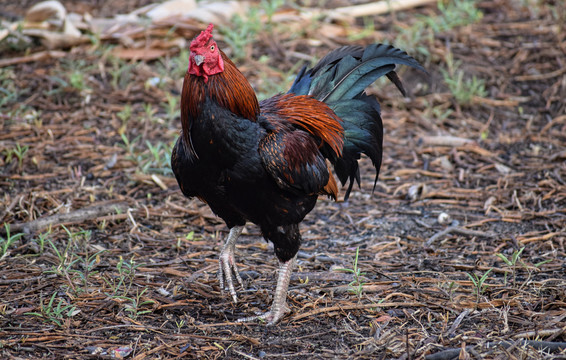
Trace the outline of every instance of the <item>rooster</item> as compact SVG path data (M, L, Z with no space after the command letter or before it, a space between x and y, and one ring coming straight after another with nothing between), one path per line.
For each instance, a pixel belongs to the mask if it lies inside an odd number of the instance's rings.
M379 105L375 97L365 94L364 89L385 74L403 94L406 94L394 70L396 64L403 64L424 71L420 64L404 52L391 46L376 43L367 47L345 46L329 53L310 69L303 67L288 92L259 102L250 84L229 58L219 48L212 35L213 28L211 24L191 41L188 70L184 78L181 97L181 116L182 130L172 152L171 165L182 193L189 198L196 197L206 203L216 215L223 219L230 231L220 253L218 278L221 290L227 289L236 303L237 299L233 278L243 287L235 259L235 244L247 221L258 225L264 238L272 243L280 265L276 289L270 310L263 315L240 319L246 321L258 319L274 325L289 311L286 300L290 277L301 242L299 224L315 205L320 195L326 195L337 200L338 187L330 166L343 185L349 182L344 198L348 199L354 182L360 183L358 160L363 152L370 158L376 170L375 185L381 164L383 131Z

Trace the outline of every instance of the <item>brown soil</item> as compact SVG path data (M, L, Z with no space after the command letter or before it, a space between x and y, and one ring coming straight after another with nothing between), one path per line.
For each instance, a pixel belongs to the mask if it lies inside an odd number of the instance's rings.
M384 160L376 190L372 193L373 173L364 159L362 184L346 203L322 199L302 225L304 241L287 298L292 312L273 328L255 323L236 324L235 320L268 309L275 285L277 260L255 226L248 225L237 247L238 264L246 283L237 304L220 291L216 277L218 251L228 231L202 202L183 198L165 161L154 163L145 143L171 145L180 127L178 116L170 115L165 104L179 97L180 66L171 61L179 49L169 49L166 57L157 61L120 63L126 70L120 73L113 58L92 43L69 49L65 57L20 63L1 69L8 78L0 87L18 95L0 107L0 222L11 225L11 234L23 233L0 259L0 359L62 359L127 357L135 360L184 358L301 359L345 358L368 359L480 359L535 359L566 358L566 106L566 11L559 1L528 7L529 1L487 0L477 4L484 14L480 23L437 33L428 50L430 79L410 70L400 74L411 96L404 100L390 84L372 87L382 102L385 127ZM326 36L311 27L299 34L260 35L246 60L238 64L257 89L288 80L270 68L288 72L297 60L289 56L293 51L319 57L333 47L350 42L396 41L396 27L437 12L435 5L375 18L376 33L361 40ZM486 79L487 96L459 106L441 78L441 61L450 49L468 76ZM144 1L63 2L74 11L89 11L96 16L109 16L145 5ZM87 86L82 91L60 80L79 66ZM358 295L351 273L335 269L352 268L357 247L363 287ZM2 0L3 13L21 16L33 1L17 6ZM147 87L147 79L161 76L162 67L171 67L171 75L161 87ZM29 147L21 163L7 154L18 145ZM438 135L470 139L469 143L438 144ZM507 265L497 254L510 259L522 249L515 265ZM472 283L489 271L480 292ZM50 227L31 222L53 216ZM437 222L441 212L452 218L446 225ZM13 51L2 58L26 56L23 51ZM149 118L143 104L149 104L157 111ZM123 121L126 104L131 108L131 119ZM130 149L124 144L123 133L133 145ZM261 54L270 56L267 63L259 61ZM44 51L39 44L29 51Z

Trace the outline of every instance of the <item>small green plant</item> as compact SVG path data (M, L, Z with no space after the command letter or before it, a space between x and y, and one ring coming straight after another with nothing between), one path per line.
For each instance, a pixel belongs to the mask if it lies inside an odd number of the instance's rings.
M18 76L11 66L6 68L0 68L0 112L4 113L8 111L13 104L15 104L24 96L29 94L31 90L29 87L25 88L20 88L16 85L17 83L15 80ZM22 105L21 108L25 108Z
M497 253L496 256L498 257L510 268L513 275L513 282L515 285L516 277L516 272L517 262L519 262L523 265L525 264L524 263L520 258L521 255L525 248L526 247L523 247L518 250L515 250L512 255L508 258L503 254L501 253ZM504 284L507 285L507 271L504 276Z
M256 92L257 96L260 101L279 93L284 93L287 91L294 80L297 72L300 67L304 65L302 61L297 62L287 71L281 71L266 64L269 62L269 57L263 54L258 61L268 67L270 71L261 71L259 74L261 81L257 86ZM271 76L267 74L276 74L277 78L275 79Z
M156 65L157 71L161 78L157 79L157 86L162 87L168 83L167 79L171 79L175 81L183 78L187 70L188 61L189 57L189 49L183 48L176 56L168 57L161 58Z
M513 285L517 286L516 279L519 268L519 266L526 270L528 273L528 277L525 283L528 283L532 275L532 271L539 268L542 265L552 260L545 260L531 266L527 265L521 258L521 256L525 248L523 245L519 250L515 250L510 257L508 257L501 253L497 253L496 256L500 258L509 268L512 274L513 278ZM504 278L504 284L507 285L508 281L506 271Z
M356 248L356 252L352 269L342 268L335 270L340 271L348 272L353 274L353 281L349 283L350 289L351 292L357 295L360 300L363 294L363 285L366 283L362 281L362 277L365 275L358 266L359 248L360 247Z
M185 235L185 239L188 241L192 241L195 240L194 231L191 231Z
M453 281L448 282L450 283L444 282L442 282L438 284L439 289L445 291L448 296L450 301L452 302L454 296L455 290L459 287L457 283Z
M118 58L111 55L108 55L110 66L109 72L111 76L111 84L114 89L120 89L124 88L131 82L133 71L135 67L135 63L127 63L121 59Z
M437 6L440 14L432 16L417 16L417 20L409 26L402 24L395 26L398 33L395 43L398 47L410 53L415 53L422 60L430 61L432 55L428 49L433 43L435 38L435 34L449 31L454 28L469 25L480 21L484 15L476 6L476 0L454 0L452 1L439 1Z
M130 303L126 305L125 310L128 314L131 319L136 320L139 316L153 312L152 309L141 309L145 306L156 303L152 300L143 300L142 297L147 290L145 287L140 293L137 289L135 297L121 296L116 296L114 297L129 301Z
M74 70L69 76L69 82L72 87L80 91L84 91L86 87L86 83L84 77L86 75L82 72L78 70Z
M45 247L45 243L49 234L50 233L40 233L37 238L37 239L32 240L39 246L39 254L43 254L44 252Z
M426 21L417 21L410 26L404 25L396 25L395 27L398 34L395 41L396 46L416 56L421 60L425 59L429 59L431 55L428 49L435 39L432 32L427 26Z
M47 304L43 304L43 299L41 299L40 312L29 312L25 314L27 315L38 316L44 320L44 321L53 323L60 327L63 327L63 320L66 318L70 318L79 313L81 311L76 309L76 307L68 303L62 299L60 299L55 307L54 304L57 294L55 291L49 300Z
M126 131L128 122L130 119L132 115L132 108L130 104L126 104L121 111L116 114L121 121L122 124L119 130L119 133L122 134Z
M164 175L168 175L172 173L170 165L173 142L169 145L163 142L158 142L154 144L146 140L146 148L139 144L141 139L141 134L132 140L129 140L126 134L122 132L121 137L123 142L120 146L128 152L127 159L135 163L140 171L145 174L152 173Z
M448 52L445 59L447 67L447 69L440 68L444 80L457 102L462 105L466 105L471 103L474 97L484 97L488 94L485 88L485 80L477 78L475 75L471 78L464 78L464 71L460 69L461 61L455 61L451 52Z
M61 225L67 234L70 240L71 241L76 244L87 243L88 243L92 235L92 231L90 230L86 230L80 229L77 231L72 231L68 229L65 225Z
M466 274L470 279L472 282L474 287L473 289L473 293L476 294L476 302L478 302L479 304L480 296L485 292L486 288L490 285L484 283L487 279L489 274L493 269L490 269L484 273L481 277L474 273L466 273Z
M172 121L180 117L180 110L178 104L178 97L173 95L169 93L166 93L166 95L167 101L162 105L165 109L167 116L168 121Z
M161 150L163 146L163 142L158 142L155 146L150 142L146 140L146 144L150 153L152 156L153 162L158 164L162 161Z
M151 156L145 156L145 162L142 168L144 173L155 173L164 175L168 175L172 174L171 165L171 154L173 145L168 145L162 142L158 142L154 147L148 140L146 143L147 147Z
M18 239L25 235L22 233L14 234L10 234L10 226L8 223L4 223L5 230L6 234L5 238L0 236L0 260L4 258L8 253L8 248Z
M59 262L45 273L52 273L62 277L68 281L69 286L76 295L87 290L89 280L90 276L96 273L93 269L98 264L100 257L104 250L96 252L95 254L89 254L88 247L89 240L92 234L91 230L83 230L73 231L62 225L68 236L67 242L63 248L59 248L46 234L40 234L40 248L43 248L45 240L53 250ZM80 281L80 286L76 285Z
M218 30L224 35L224 41L228 44L232 51L231 59L237 62L247 57L248 53L248 48L256 38L258 33L262 30L262 24L258 8L252 5L249 10L248 16L244 18L239 15L235 15L232 19L230 27L222 27Z
M66 270L70 269L72 266L79 259L74 259L74 257L68 253L71 245L70 240L63 251L60 251L58 247L54 243L51 239L47 239L48 243L54 251L56 256L59 261L58 265L50 270L46 271L53 273L61 275L68 273Z
M107 223L106 219L101 220L103 221L97 223L97 227L99 231L104 231L107 225Z
M258 6L251 5L245 18L239 15L232 16L230 26L218 28L224 37L224 41L228 44L232 51L230 58L236 62L246 58L249 54L251 44L256 40L259 33L273 34L276 23L272 22L272 18L275 14L277 9L286 3L284 0L261 0ZM262 13L268 18L264 23L261 19Z
M267 17L267 24L271 24L272 22L272 18L278 8L285 4L285 0L261 0L260 5L260 7L263 11Z
M125 261L121 255L116 266L119 276L106 279L108 278L103 278L106 283L112 290L112 294L106 294L112 296L125 296L129 291L133 283L135 276L137 268L143 265L135 262L133 256L128 262L126 259ZM120 291L123 295L117 295Z
M135 138L132 140L129 139L125 133L121 133L120 135L123 142L123 145L119 145L127 151L132 158L129 159L135 161L134 157L136 153L136 145L141 138L141 135L139 135Z
M83 256L79 258L79 263L83 265L81 270L71 270L72 274L79 278L82 284L83 288L82 290L85 291L87 290L89 278L97 273L97 271L94 271L95 266L100 262L100 255L105 252L105 250L101 250L89 256L88 252Z
M465 26L478 22L482 19L483 14L480 10L476 8L476 0L453 0L448 2L440 1L438 3L438 8L441 14L440 16L426 18L425 21L435 33L444 31L448 31L456 27Z
M5 155L5 162L9 164L10 163L15 159L17 160L17 166L20 171L22 168L24 159L29 149L29 145L28 147L27 145L21 146L18 142L15 147L11 149L6 149L3 151Z
M178 237L177 239L176 246L175 246L178 252L179 251L182 249L183 242L183 238L182 237ZM192 231L185 235L185 240L189 242L194 240L194 231Z
M68 59L62 59L61 65L63 66L59 70L59 75L62 79L66 78L67 85L81 92L91 91L85 79L89 75L87 74L96 67L84 59L74 59L70 58Z
M360 32L356 32L348 35L348 39L351 41L358 41L366 38L372 36L375 32L375 22L373 17L369 16L365 16L363 19L364 25L364 29Z
M147 123L146 124L150 122L152 123L156 120L154 120L154 116L157 111L153 106L151 103L144 103L143 106L144 113L145 115L144 119Z
M451 104L447 103L442 105L435 106L425 101L427 105L425 109L424 114L427 118L431 119L435 119L438 123L442 123L448 119L453 113L453 110L447 107Z
M23 165L23 160L29 149L29 146L20 146L20 144L16 144L16 148L14 150L14 154L16 157L18 161L18 168L21 169Z
M185 326L185 320L183 319L179 319L181 320L175 320L175 322L177 329L177 333L180 333L181 329Z
M52 85L50 90L44 90L43 95L48 98L53 97L60 96L64 93L66 89L70 87L69 82L64 79L58 76L53 75L49 75L48 77Z

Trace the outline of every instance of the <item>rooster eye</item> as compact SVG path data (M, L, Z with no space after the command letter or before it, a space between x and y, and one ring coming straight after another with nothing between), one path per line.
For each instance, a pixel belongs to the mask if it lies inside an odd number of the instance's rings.
M210 47L210 51L214 51L215 47L216 46L212 45Z

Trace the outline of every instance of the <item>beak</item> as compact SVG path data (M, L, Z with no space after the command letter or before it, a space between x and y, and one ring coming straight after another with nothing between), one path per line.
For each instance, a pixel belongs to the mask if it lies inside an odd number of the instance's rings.
M194 57L194 61L197 66L200 66L204 61L205 57L202 55L195 55Z

